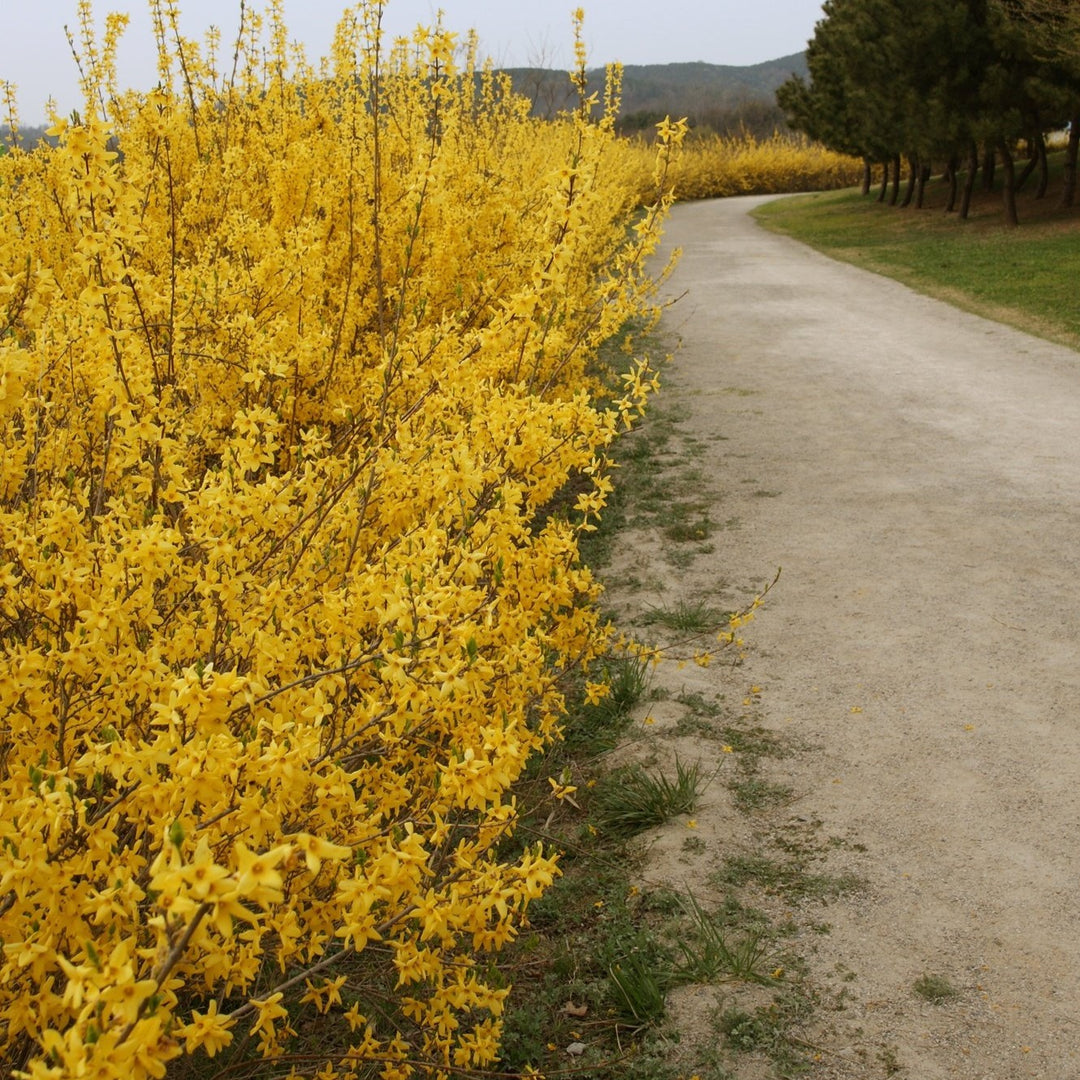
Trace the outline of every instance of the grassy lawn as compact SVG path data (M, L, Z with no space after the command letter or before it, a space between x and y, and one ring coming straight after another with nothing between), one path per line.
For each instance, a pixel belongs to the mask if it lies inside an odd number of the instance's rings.
M1021 227L1011 231L1004 226L1000 192L976 193L967 222L944 212L948 189L937 178L929 182L923 210L876 203L876 190L866 197L852 190L797 196L777 200L758 209L754 214L764 226L796 238L829 255L901 281L919 291L1043 337L1080 349L1080 306L1076 287L1080 276L1080 206L1066 211L1059 208L1060 179L1053 177L1046 199L1034 200L1034 176L1018 199Z

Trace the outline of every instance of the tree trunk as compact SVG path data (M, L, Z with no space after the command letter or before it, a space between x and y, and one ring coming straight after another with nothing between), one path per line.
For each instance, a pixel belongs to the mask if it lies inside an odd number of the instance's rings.
M863 172L861 190L861 194L865 196L869 193L871 185L871 164L869 159L864 157L863 160Z
M1077 183L1077 161L1080 148L1080 114L1074 114L1071 119L1063 173L1063 188L1061 202L1062 208L1070 208L1074 205Z
M1006 225L1011 228L1016 227L1018 223L1016 200L1015 173L1015 164L1010 150L1006 142L1001 142L998 148L1001 158L1004 177L1003 184L1003 196Z
M918 173L916 185L916 199L915 201L916 209L922 209L924 205L924 197L926 185L931 175L931 166L928 164L920 164L918 168Z
M898 200L900 183L900 167L901 163L900 154L895 154L892 159L892 189L890 199L890 205L895 206Z
M969 147L967 173L962 194L959 215L962 220L967 220L979 165L978 146L973 140Z
M882 162L882 179L880 191L877 200L878 203L884 203L888 188L890 172L889 171L889 162L886 160Z
M904 197L900 207L907 208L911 203L914 193L919 170L916 156L910 156L908 160L909 170L909 175Z
M1041 131L1038 135L1036 149L1038 157L1039 171L1039 181L1035 195L1035 199L1041 199L1045 197L1049 180L1049 169L1046 142Z
M1019 174L1015 182L1015 191L1018 193L1022 191L1030 177L1034 172L1038 164L1038 158L1036 150L1036 139L1033 137L1027 140L1027 162Z
M954 154L949 158L946 173L946 177L949 187L946 206L945 213L951 213L955 211L958 192L958 182L959 160L958 155Z
M983 177L982 186L984 191L989 192L993 191L996 161L995 151L992 146L988 146L985 150L982 164L983 172Z

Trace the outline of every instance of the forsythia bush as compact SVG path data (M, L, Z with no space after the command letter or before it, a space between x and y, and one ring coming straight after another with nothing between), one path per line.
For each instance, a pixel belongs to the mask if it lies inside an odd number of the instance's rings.
M737 139L712 136L687 140L670 172L670 178L677 198L682 200L753 194L767 194L830 189L858 184L862 177L862 161L829 150L800 136L776 135L766 140L759 140L750 135ZM645 157L648 151L643 148L638 151Z
M277 5L263 21L249 13L235 45L181 39L171 2L155 2L161 85L151 94L119 93L112 60L123 20L113 16L100 43L84 5L80 49L86 103L80 116L53 121L59 144L0 157L0 1057L4 1075L135 1079L162 1076L182 1054L284 1056L277 1074L402 1077L483 1066L495 1058L505 993L490 960L558 869L539 844L499 856L516 818L510 787L532 754L557 736L565 676L605 648L589 572L577 560L577 537L605 502L605 448L641 407L654 375L640 363L602 406L585 371L599 343L654 310L644 262L656 245L667 196L638 211L639 163L612 133L617 71L600 120L585 97L575 115L543 123L469 52L459 69L453 36L438 27L384 47L377 3L348 10L320 71L291 50ZM293 1053L311 1018L348 1036L321 1056ZM569 479L580 494L571 512L550 511ZM662 131L656 189L679 128Z

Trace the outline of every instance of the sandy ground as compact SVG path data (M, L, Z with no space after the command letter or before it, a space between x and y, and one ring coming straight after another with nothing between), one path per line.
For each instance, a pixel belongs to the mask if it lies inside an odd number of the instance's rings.
M823 982L849 971L847 1007L822 1030L819 1078L889 1075L889 1046L905 1077L1068 1080L1080 1076L1080 921L1078 823L1080 819L1080 620L1076 600L1080 539L1080 355L967 314L760 229L746 213L760 198L681 204L669 220L668 244L685 250L667 293L686 294L665 317L665 332L683 344L665 378L664 407L681 412L727 530L714 536L715 550L678 570L646 541L621 555L621 569L642 582L633 596L612 585L613 598L632 607L700 597L745 600L781 566L782 578L747 634L754 645L742 668L661 669L668 685L704 691L760 685L759 720L809 748L774 765L772 776L796 789L789 821L821 821L821 836L854 838L865 850L841 848L837 865L860 873L867 885L832 902L813 964ZM747 840L747 828L719 798L698 813L699 832L714 853ZM946 976L961 994L947 1005L930 1005L912 992L913 981L928 972ZM652 869L662 876L702 873L677 860Z

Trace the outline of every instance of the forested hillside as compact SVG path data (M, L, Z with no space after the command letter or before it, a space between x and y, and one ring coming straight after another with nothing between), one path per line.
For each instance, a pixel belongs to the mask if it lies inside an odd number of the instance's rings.
M623 132L649 129L666 116L687 117L691 128L706 129L724 135L745 132L767 138L778 127L786 127L784 114L774 101L777 88L792 76L807 74L805 53L798 53L749 66L718 65L700 62L625 66L619 127ZM543 68L508 68L515 89L532 99L535 114L549 117L572 105L576 91L565 72ZM603 85L603 70L589 71L590 83Z
M1006 222L1017 224L1016 192L1035 176L1039 198L1048 192L1047 136L1068 129L1060 202L1070 207L1075 201L1080 124L1080 11L1071 0L849 0L828 0L807 52L808 76L792 75L776 95L791 126L837 150L863 157L867 164L865 186L869 186L871 163L884 167L883 199L891 178L893 202L898 200L901 173L906 164L907 186L903 202L921 206L925 184L934 168L942 168L951 183L948 206L966 217L979 172L988 190L999 166ZM1026 164L1016 160L1021 146L1027 154Z

